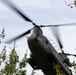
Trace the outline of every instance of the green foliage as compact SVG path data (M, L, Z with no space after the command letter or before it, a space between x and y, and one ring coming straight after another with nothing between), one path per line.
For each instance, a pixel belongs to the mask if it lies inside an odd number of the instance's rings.
M25 68L27 63L28 58L27 60L27 54L25 54L21 61L19 61L19 57L18 54L15 49L15 45L14 47L9 54L10 55L6 55L6 48L5 46L1 52L0 57L1 62L0 60L1 64L0 64L1 66L3 62L4 64L4 69L3 67L0 71L0 75L2 74L3 75L26 75L27 70L26 72Z
M5 33L4 27L2 31L0 34L0 42L1 44L1 39L4 39L5 35L4 31Z
M1 50L0 58L0 62L5 61L6 57L6 47L5 45L2 51Z
M64 71L62 69L58 64L54 64L54 68L56 69L56 75L66 75Z
M35 73L33 69L31 75L34 75Z
M27 57L27 54L25 54L24 57L19 64L19 68L25 68L26 66L27 60L29 60L25 57Z
M73 60L72 66L74 70L75 75L76 75L76 62L74 61Z

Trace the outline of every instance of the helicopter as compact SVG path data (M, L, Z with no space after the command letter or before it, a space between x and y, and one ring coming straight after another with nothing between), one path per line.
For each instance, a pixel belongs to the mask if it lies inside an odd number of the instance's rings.
M66 56L71 55L76 57L76 55L67 53L64 53L63 49L62 51L63 46L60 40L59 35L57 31L55 32L54 33L57 40L60 48L62 52L60 53L59 54L50 42L43 34L43 32L41 28L46 27L51 27L55 28L61 26L63 26L76 25L76 23L61 24L55 25L37 25L29 18L25 15L13 4L8 0L7 1L5 0L0 0L11 8L22 17L25 21L30 22L31 22L34 27L28 30L22 34L8 41L6 41L6 43L10 43L16 40L18 40L24 36L32 32L32 34L28 37L27 38L28 45L31 52L31 54L30 58L29 63L34 70L38 70L41 69L44 74L47 75L56 75L55 69L53 67L54 64L52 63L59 64L61 68L62 69L63 69L66 74L67 75L73 75L72 72L69 67L71 67L71 65L68 57Z

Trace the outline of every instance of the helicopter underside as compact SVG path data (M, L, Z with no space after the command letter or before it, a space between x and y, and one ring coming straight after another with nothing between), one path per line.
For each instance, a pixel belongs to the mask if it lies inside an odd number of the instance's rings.
M38 60L34 58L36 57L32 57L29 62L29 63L32 67L34 70L38 70L41 69L45 75L56 75L56 72L53 65L53 61L46 59L41 61L39 58L40 61L36 61Z
M28 41L29 47L32 53L31 58L29 62L31 66L32 66L34 70L39 69L41 69L45 75L56 75L56 72L53 66L54 59L51 54L51 56L49 56L50 54L46 51L45 51L43 47L42 47L38 44L37 43L37 42L30 40L32 41ZM49 58L50 58L50 59L49 60Z
M56 75L56 72L54 67L54 63L55 63L59 64L67 70L69 71L66 72L65 70L66 74L71 75L72 75L72 74L67 67L67 65L66 64L62 62L62 58L61 60L57 54L59 54L55 51L53 46L51 45L50 44L47 39L43 36L38 37L40 38L37 37L36 39L36 36L31 36L33 37L29 37L28 40L28 45L32 54L31 57L31 59L29 63L32 67L32 68L36 70L37 69L41 69L45 75Z

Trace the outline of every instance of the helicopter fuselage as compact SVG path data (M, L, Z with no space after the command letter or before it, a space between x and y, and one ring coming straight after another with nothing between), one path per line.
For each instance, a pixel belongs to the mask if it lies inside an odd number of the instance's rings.
M55 49L46 37L42 34L38 32L38 34L35 30L34 34L31 35L28 39L28 43L30 50L32 54L31 58L36 62L36 64L35 66L33 62L29 62L31 63L31 67L32 65L34 69L41 69L45 75L56 75L55 70L53 66L53 62L59 64L65 72L67 75L72 75L71 71L68 66L64 60L65 59L62 59L60 55Z

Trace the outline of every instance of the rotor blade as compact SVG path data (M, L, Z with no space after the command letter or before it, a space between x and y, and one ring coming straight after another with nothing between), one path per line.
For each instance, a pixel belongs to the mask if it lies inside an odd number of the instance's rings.
M76 26L76 23L67 23L65 24L59 24L47 25L42 25L39 27L53 27L64 26Z
M8 44L13 42L14 41L15 41L26 35L30 33L32 29L29 30L18 36L10 40L5 42L5 43L9 43Z
M75 56L76 58L76 55L67 53L63 53L66 55L71 56Z
M35 24L35 23L25 15L17 8L15 8L17 7L8 0L0 0L7 5L15 11L24 19L29 22L31 22L34 26Z
M63 48L62 44L60 40L58 31L58 27L51 27L51 29L56 38L61 49Z

